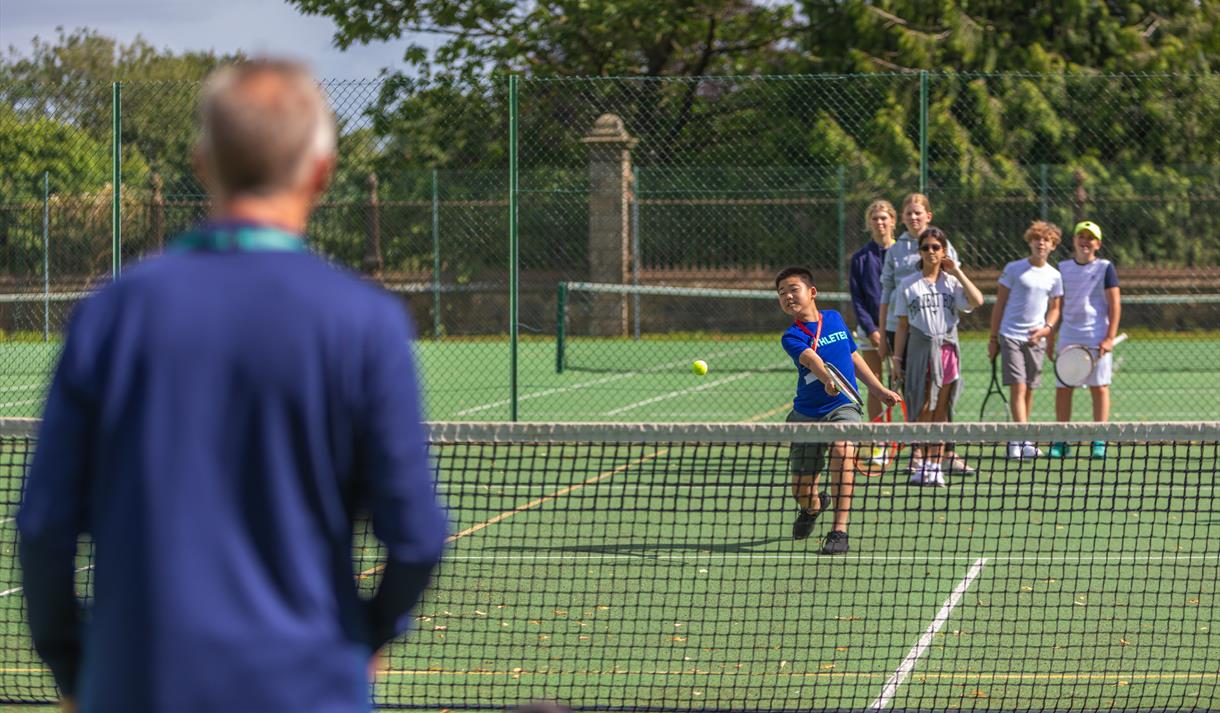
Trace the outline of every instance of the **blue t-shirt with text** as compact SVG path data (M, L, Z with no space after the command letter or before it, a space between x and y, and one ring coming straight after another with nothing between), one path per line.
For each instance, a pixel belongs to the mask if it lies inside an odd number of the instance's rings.
M798 378L793 408L799 413L812 418L822 418L841 407L852 403L844 394L832 396L826 393L824 385L800 362L800 355L811 346L813 338L794 323L782 335L782 345L798 368ZM856 387L856 381L852 354L857 351L857 347L840 313L834 310L821 310L822 328L816 352L824 361L837 367L851 385ZM818 322L804 322L804 326L813 334L818 334Z

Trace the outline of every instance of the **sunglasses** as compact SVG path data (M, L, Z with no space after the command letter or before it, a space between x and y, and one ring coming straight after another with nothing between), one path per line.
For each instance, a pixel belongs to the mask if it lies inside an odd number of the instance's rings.
M926 244L919 246L919 252L938 252L942 250L942 246L938 244Z

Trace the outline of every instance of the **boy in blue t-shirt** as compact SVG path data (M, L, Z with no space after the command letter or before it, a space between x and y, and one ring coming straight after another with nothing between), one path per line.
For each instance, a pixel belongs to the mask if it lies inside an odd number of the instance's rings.
M825 364L833 364L854 387L857 374L885 405L893 405L902 399L898 394L884 387L860 355L842 316L835 310L818 310L815 300L817 292L811 271L802 267L789 267L779 272L775 282L781 309L795 320L782 336L782 346L798 368L796 395L787 422L861 422L861 410L835 388ZM831 495L819 492L819 477L824 468L828 448L835 505L835 520L822 548L823 554L840 554L848 551L847 525L854 482L854 445L842 441L829 444L793 444L790 453L793 495L801 509L792 530L796 540L807 538L818 515L830 505Z

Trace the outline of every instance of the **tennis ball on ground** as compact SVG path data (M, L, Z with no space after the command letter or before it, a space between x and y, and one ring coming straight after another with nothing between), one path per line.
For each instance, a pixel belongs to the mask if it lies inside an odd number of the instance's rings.
M708 364L703 360L695 360L691 366L691 371L696 375L702 376L708 372Z

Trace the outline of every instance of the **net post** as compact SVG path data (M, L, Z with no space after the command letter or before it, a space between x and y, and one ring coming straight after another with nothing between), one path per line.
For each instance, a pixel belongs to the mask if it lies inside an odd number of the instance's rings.
M557 285L556 302L556 373L563 373L565 358L565 336L567 296L567 282L560 281Z

